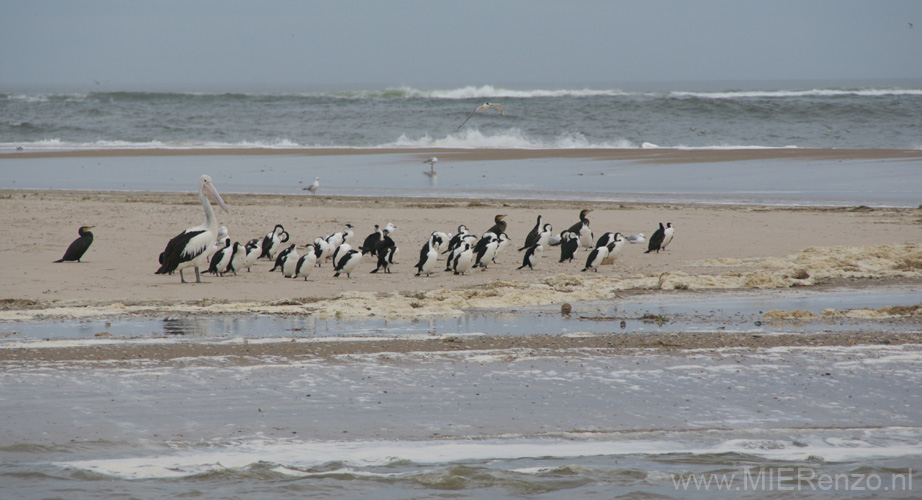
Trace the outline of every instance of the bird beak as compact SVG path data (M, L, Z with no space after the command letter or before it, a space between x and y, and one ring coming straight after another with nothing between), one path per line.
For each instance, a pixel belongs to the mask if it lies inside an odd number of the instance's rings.
M214 198L223 209L227 212L229 212L228 208L221 196L217 190L211 182L208 182L206 185L207 190L211 193Z

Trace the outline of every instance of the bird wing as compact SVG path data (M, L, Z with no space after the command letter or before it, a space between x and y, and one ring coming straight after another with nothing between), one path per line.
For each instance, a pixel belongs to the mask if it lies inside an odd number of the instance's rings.
M476 113L480 110L480 106L476 107L478 108L475 108L456 130L460 129L465 124L466 124L469 119Z
M503 116L505 117L506 116L503 108L500 104L492 103L490 105L491 107L495 107L501 111L502 115Z

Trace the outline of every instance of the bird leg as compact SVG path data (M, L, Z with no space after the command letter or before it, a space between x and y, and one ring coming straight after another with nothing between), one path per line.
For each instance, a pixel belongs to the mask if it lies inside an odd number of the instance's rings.
M194 269L195 269L196 281L196 283L202 283L201 279L200 278L200 274L199 267L196 266Z

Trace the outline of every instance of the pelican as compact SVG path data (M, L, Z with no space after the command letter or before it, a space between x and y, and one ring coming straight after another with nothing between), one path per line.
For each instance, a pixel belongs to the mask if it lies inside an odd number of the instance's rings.
M216 242L218 231L217 220L206 193L210 193L221 207L229 213L229 210L214 185L211 177L203 174L200 181L199 198L205 212L206 220L203 224L187 229L169 241L165 249L160 255L160 261L161 265L155 274L170 274L179 269L182 283L186 283L182 271L186 267L195 267L196 283L201 283L200 274L200 266L206 261L206 251Z
M313 183L309 186L302 189L309 191L313 196L319 188L320 184L319 181L319 177L315 177Z
M92 243L94 238L93 234L89 231L95 226L81 226L78 230L79 237L70 244L62 258L53 262L58 263L66 261L73 261L80 262L80 260Z
M459 130L472 116L478 112L484 111L489 109L492 107L499 109L502 114L502 116L506 117L503 107L499 104L487 102L475 108L456 130Z

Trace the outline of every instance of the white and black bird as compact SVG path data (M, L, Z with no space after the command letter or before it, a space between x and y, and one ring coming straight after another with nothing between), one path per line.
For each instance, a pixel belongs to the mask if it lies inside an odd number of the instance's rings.
M523 259L523 264L516 269L520 270L527 266L528 268L533 270L534 266L537 262L537 257L543 252L544 246L540 243L534 243L526 252Z
M495 256L500 243L499 236L491 232L487 232L483 236L477 243L474 248L475 261L473 267L481 267L487 270L488 264Z
M458 256L465 250L465 243L471 248L472 255L473 257L473 246L477 243L478 239L473 233L467 233L462 236L459 243L456 247L449 251L446 261L446 267L445 271L453 271L454 266L454 262Z
M346 223L343 227L343 231L332 234L326 238L331 247L331 251L335 252L341 244L349 243L354 236L353 224Z
M295 244L290 246L293 247L287 252L281 264L282 275L286 278L292 278L295 276L298 262L300 258L300 255Z
M226 268L224 272L233 272L236 277L238 269L242 270L247 265L245 264L246 258L246 247L239 242L234 242L233 247L231 261Z
M370 273L377 273L379 270L383 269L386 274L391 272L390 268L396 247L395 241L389 236L390 232L387 228L382 231L382 237L380 241L376 243L377 267Z
M311 185L304 188L302 189L309 191L313 196L319 188L320 184L319 181L319 177L315 177L313 182Z
M553 231L553 228L551 224L545 223L540 233L538 239L537 243L545 247L550 244Z
M464 224L458 225L458 233L449 239L448 248L442 253L447 253L451 252L460 246L465 236L469 234L468 228Z
M657 253L662 249L662 244L665 239L666 229L663 223L659 222L659 227L652 235L649 240L648 245L648 250L644 253L650 253L654 251Z
M215 242L208 251L206 259L209 263L211 261L211 257L217 252L222 249L230 246L230 240L228 230L226 226L221 226L218 232L218 236ZM210 267L209 265L209 273L210 271Z
M230 238L226 237L216 242L216 243L213 247L217 246L221 248L212 254L209 266L207 272L220 276L224 275L233 255L233 249Z
M425 252L421 252L419 261L417 263L414 267L418 269L416 276L420 276L421 274L425 273L427 277L437 268L437 263L438 253L437 246L435 242L438 237L437 232L433 232L424 248Z
M615 242L615 232L606 232L598 239L595 245L595 249L602 246L606 246L610 243Z
M665 251L667 246L670 244L673 239L674 235L675 229L671 222L666 224L664 232L664 237L663 241L661 245L661 250Z
M94 235L90 230L95 226L81 226L78 230L79 237L72 242L68 247L63 257L53 263L58 263L68 261L74 261L79 262L94 240Z
M335 265L334 270L335 270L334 277L339 277L341 273L345 273L350 279L352 273L361 261L362 255L360 251L350 249L343 254Z
M605 264L610 264L622 253L627 243L627 241L619 231L613 234L610 242L605 245L609 247L609 255L606 257Z
M338 266L339 262L343 256L345 256L348 252L353 250L351 245L347 243L343 243L336 248L332 255L332 262L334 266L334 271Z
M588 219L584 221L579 233L579 238L580 246L585 248L590 249L594 248L594 242L592 230L590 228Z
M281 224L277 224L274 229L265 236L262 241L260 258L267 258L271 260L274 260L281 247L281 243L285 243L289 240L289 235Z
M319 237L315 239L314 243L316 259L316 264L318 267L322 267L322 262L327 258L331 257L332 253L332 248L326 239Z
M464 275L469 270L470 270L474 263L474 255L473 248L469 242L465 241L462 244L452 262L452 269L455 275Z
M561 234L561 254L559 262L570 261L572 262L579 247L579 235L570 231L566 231Z
M305 253L298 259L295 270L294 278L303 277L306 282L313 269L317 260L316 247L315 245L305 245Z
M522 251L531 248L534 244L538 243L539 236L542 229L541 224L542 216L538 214L536 223L532 230L527 234L525 241L523 246L518 249L518 251Z
M495 108L499 110L504 117L506 116L503 108L500 104L487 102L475 108L456 130L457 130L464 126L471 117L475 114L479 112L485 111L491 108Z
M591 269L598 273L598 268L608 256L615 243L611 243L607 246L602 246L591 251L587 259L586 266L580 271L584 272Z
M245 247L246 254L244 263L241 269L245 267L249 273L251 267L262 254L262 238L254 238L247 243Z
M382 240L383 234L378 224L375 224L374 231L367 236L359 249L364 254L370 254L376 257L377 244Z
M205 263L207 250L213 245L217 238L218 230L217 219L206 194L211 194L220 206L229 212L226 205L214 185L210 176L204 175L200 178L199 198L206 216L206 220L203 224L187 229L169 241L165 249L160 255L159 260L161 265L155 274L171 274L179 269L182 283L186 282L183 275L182 270L188 267L194 267L196 276L196 282L200 284L200 267Z
M278 269L282 269L283 265L288 254L294 250L295 250L296 244L292 243L291 245L279 252L275 260L274 267L269 271L272 272Z

